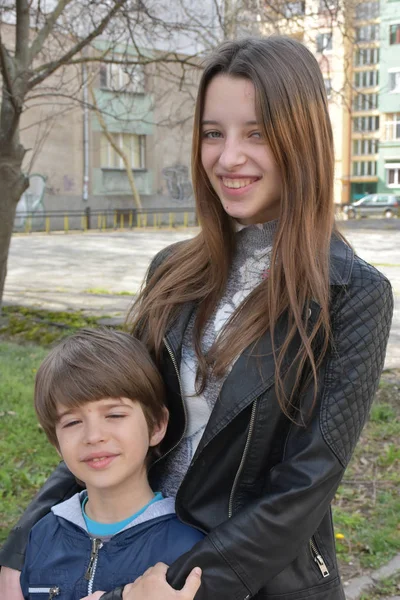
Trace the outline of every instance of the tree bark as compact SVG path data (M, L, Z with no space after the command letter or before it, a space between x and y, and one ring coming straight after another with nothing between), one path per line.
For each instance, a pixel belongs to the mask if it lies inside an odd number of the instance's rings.
M0 309L1 309L5 280L7 272L7 261L17 204L20 197L23 192L28 186L28 180L23 174L21 170L22 161L24 154L24 150L20 144L16 147L2 147L0 153L0 177L2 192L2 198L0 204Z

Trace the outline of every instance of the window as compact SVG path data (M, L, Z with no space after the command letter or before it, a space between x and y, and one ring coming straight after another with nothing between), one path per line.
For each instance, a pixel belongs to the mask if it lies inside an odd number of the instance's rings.
M385 131L385 141L400 141L400 113L396 113L392 114L386 114Z
M390 25L390 33L389 35L390 45L399 44L400 44L400 24L393 24L395 25Z
M379 24L371 24L373 25L368 25L356 28L355 30L356 36L356 42L366 42L375 41L379 39Z
M124 91L134 93L144 93L144 71L142 65L127 65L112 63L103 63L100 68L99 78L101 88L108 89L115 91ZM122 61L124 59L120 57Z
M317 34L316 42L317 48L317 52L321 53L327 51L332 51L332 33L330 32L328 33L322 33L318 35Z
M127 155L132 169L137 169L145 168L145 136L133 134L113 133L112 137L117 147L123 149ZM107 168L124 169L124 164L122 159L104 134L101 135L101 168Z
M400 93L400 68L396 69L390 69L389 72L389 91L392 93Z
M379 130L379 116L369 116L367 117L357 117L353 118L353 132L371 132Z
M353 110L358 111L364 111L377 109L378 105L378 93L373 93L371 94L358 94L354 97L353 102Z
M290 18L294 16L301 16L305 14L305 1L293 1L289 2L286 2L284 8L284 14L286 18Z
M353 161L353 176L375 176L377 171L377 163L374 161Z
M379 2L362 2L356 6L355 17L358 20L367 20L374 19L379 17Z
M386 183L388 187L400 187L400 163L385 163L385 167L387 175L386 176Z
M354 75L354 82L356 88L361 88L376 87L379 83L379 71L365 71L363 72L356 72Z
M360 140L353 140L353 156L368 155L373 155L378 153L378 140L372 139L363 140L359 139Z
M379 62L379 48L366 48L368 49L357 50L355 60L355 66L366 66L376 64Z

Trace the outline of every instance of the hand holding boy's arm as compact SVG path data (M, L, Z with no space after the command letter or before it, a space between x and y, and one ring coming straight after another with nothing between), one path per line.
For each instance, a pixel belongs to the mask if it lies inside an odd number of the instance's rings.
M194 600L196 594L201 584L201 569L196 567L189 573L184 586L181 590L176 590L167 583L166 576L168 566L163 563L158 563L153 567L149 568L144 574L136 579L135 582L126 585L123 589L121 594L121 587L101 597L101 600L140 600L171 600ZM91 596L81 600L97 600L97 598Z
M184 587L180 590L176 590L167 583L166 576L168 566L163 563L158 563L153 567L149 568L142 576L136 579L134 583L129 584L125 586L122 596L123 600L160 600L161 597L164 600L194 600L196 594L201 584L201 570L197 567L192 570L186 579Z
M20 581L20 572L14 569L6 567L2 567L0 571L0 598L10 600L24 600L21 588Z

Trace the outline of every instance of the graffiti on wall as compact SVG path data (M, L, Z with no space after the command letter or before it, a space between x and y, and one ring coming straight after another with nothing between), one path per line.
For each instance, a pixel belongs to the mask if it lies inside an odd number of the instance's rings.
M179 164L163 168L162 173L164 177L170 197L175 201L182 204L187 203L192 199L193 193L192 185L189 176L189 170L187 166Z
M31 219L35 227L43 227L45 210L44 203L44 195L46 178L39 174L33 174L29 176L29 186L25 192L22 195L17 205L16 214L14 224L16 229L20 230L25 228L27 219Z

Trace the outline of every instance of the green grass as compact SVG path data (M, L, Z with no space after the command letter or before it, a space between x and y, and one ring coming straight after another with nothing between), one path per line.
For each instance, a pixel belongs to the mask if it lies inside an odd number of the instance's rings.
M8 530L23 512L24 508L45 481L59 460L55 451L50 445L37 423L33 407L33 387L35 371L47 352L42 348L36 345L21 346L12 342L0 342L1 367L0 372L0 536L0 542L4 541Z
M353 569L378 568L400 551L400 416L399 393L400 374L394 375L390 373L384 374L371 412L370 419L364 430L351 462L336 496L333 509L335 528L342 538L337 540L338 555L342 565L352 565Z
M99 295L104 295L125 296L134 296L136 292L126 291L112 291L102 288L89 288L82 291L86 294Z
M81 311L73 312L64 312L48 311L40 309L12 306L5 306L2 311L2 318L0 322L0 336L4 339L8 339L22 343L29 342L36 343L44 347L52 345L63 337L71 333L76 330L86 327L94 327L97 325L99 318L86 315Z

